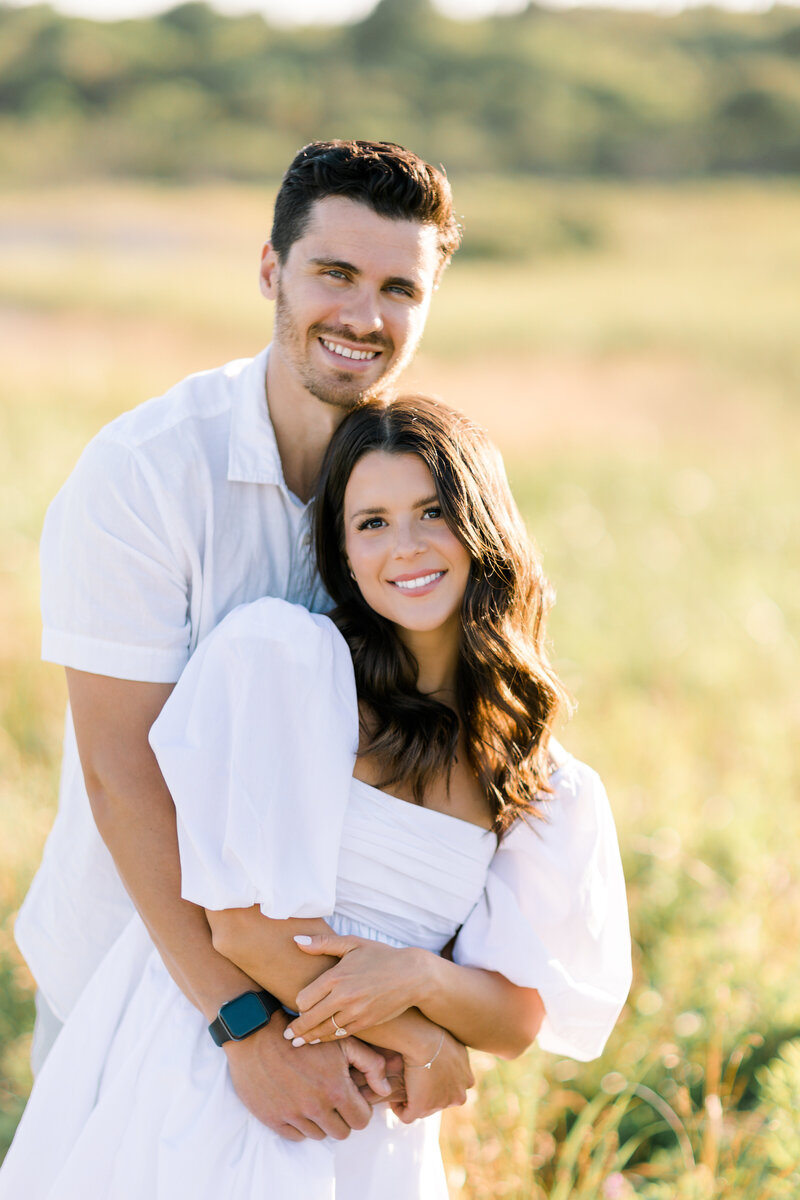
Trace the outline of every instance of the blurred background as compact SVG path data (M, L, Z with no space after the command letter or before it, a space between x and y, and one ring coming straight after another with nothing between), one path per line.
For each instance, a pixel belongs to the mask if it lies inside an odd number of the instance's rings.
M249 14L189 3L155 14L133 0L72 0L72 13L42 5L0 4L0 538L0 1152L7 1146L27 1095L33 984L13 945L12 924L54 814L65 694L61 669L39 664L37 541L45 508L89 438L104 422L191 372L256 352L269 338L270 311L257 294L257 265L276 185L294 152L309 139L348 136L400 141L449 171L466 239L443 280L410 382L482 419L505 451L516 494L559 594L551 626L554 655L579 705L562 740L604 776L617 817L629 887L636 973L629 1002L602 1061L585 1066L536 1052L508 1065L478 1055L479 1082L466 1109L446 1115L444 1145L453 1200L795 1198L800 1192L800 997L797 986L800 693L800 523L797 516L800 395L800 10L659 12L390 0L324 6L268 4Z

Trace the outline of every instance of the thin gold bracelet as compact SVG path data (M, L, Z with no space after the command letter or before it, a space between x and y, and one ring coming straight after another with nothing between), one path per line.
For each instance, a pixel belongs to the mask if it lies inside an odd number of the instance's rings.
M439 1044L434 1054L430 1060L423 1064L405 1064L405 1069L426 1069L430 1070L440 1053L444 1043L445 1031L442 1030Z

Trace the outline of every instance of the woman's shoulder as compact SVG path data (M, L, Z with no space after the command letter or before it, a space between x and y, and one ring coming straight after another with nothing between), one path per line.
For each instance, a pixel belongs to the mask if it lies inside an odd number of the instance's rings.
M557 742L551 742L550 754L552 767L549 783L553 790L552 795L555 799L572 800L599 792L605 793L601 778L595 769L572 754Z
M255 646L278 648L298 659L311 659L324 644L347 651L347 645L334 623L325 615L311 612L303 606L275 597L266 597L237 606L228 613L205 640L209 643L212 639L218 647L225 645L247 652Z
M314 689L346 697L354 705L354 672L349 647L339 631L329 618L278 598L267 597L236 607L201 641L185 668L176 690L187 695L203 685L206 693L213 688L240 698L251 695L254 690L260 694L288 696L286 703Z
M606 791L598 772L556 743L551 745L551 773L548 781L550 790L541 794L535 805L535 814L524 815L516 820L499 844L508 849L519 849L525 847L539 853L546 847L568 846L578 840L595 837L604 832L610 823L613 829L613 819Z

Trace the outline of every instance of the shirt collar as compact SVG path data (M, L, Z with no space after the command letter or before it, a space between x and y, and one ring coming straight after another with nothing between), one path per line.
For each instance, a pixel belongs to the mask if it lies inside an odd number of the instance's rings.
M235 389L235 398L232 405L228 455L228 481L275 484L287 491L274 429L269 413L266 389L266 372L269 346L245 366Z

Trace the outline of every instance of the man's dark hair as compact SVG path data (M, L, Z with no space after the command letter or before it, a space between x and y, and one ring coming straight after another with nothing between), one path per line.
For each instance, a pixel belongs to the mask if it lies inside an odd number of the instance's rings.
M292 244L304 235L313 203L329 196L341 196L367 205L383 218L411 220L437 228L441 271L461 242L461 231L453 213L451 188L444 172L432 166L413 153L394 143L345 140L336 140L310 143L297 154L285 174L276 199L271 240L279 259L285 261Z

